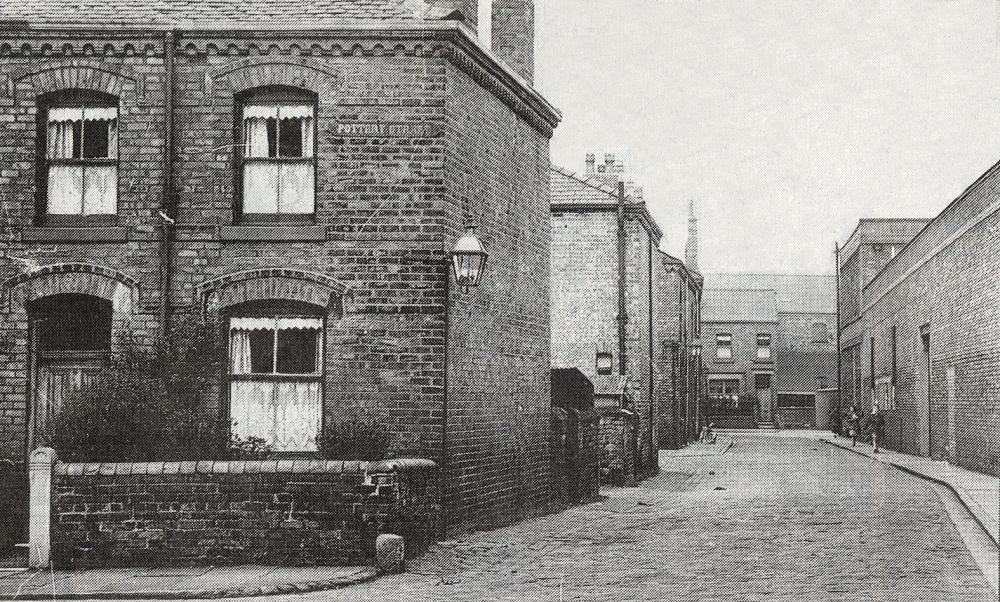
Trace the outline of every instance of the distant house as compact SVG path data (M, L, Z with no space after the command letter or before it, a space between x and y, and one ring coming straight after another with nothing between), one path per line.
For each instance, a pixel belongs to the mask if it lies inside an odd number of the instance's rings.
M704 321L712 324L716 353L708 358L720 367L715 371L721 375L727 353L732 355L731 366L737 366L741 357L748 369L732 371L745 374L740 391L760 399L761 423L775 422L783 427L810 427L816 425L816 392L836 387L836 305L835 276L820 275L733 273L706 273L706 313ZM726 395L734 385L734 381L710 377L709 395Z

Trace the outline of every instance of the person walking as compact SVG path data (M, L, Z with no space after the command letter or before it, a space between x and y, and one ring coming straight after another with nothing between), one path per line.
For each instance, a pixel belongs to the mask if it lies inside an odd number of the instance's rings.
M872 406L872 413L869 418L868 423L868 429L873 448L873 453L878 453L878 446L881 439L884 428L884 417L880 411L877 403Z
M852 447L856 447L858 439L860 435L861 421L860 411L856 405L852 405L847 422L848 428L848 434L852 440Z

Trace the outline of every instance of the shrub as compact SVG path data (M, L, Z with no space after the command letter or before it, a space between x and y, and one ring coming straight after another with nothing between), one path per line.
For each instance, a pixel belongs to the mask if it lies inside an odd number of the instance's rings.
M364 460L371 461L384 459L389 456L390 438L389 432L385 422L381 419L360 417L350 420L327 423L322 439L322 452L328 458L342 460Z
M221 358L218 329L195 318L182 316L177 319L167 336L150 346L144 346L129 333L119 336L105 368L94 379L68 399L53 419L51 443L67 461L130 461L223 458L229 454L267 453L260 442L228 442L229 425L217 417L212 401L218 398L217 382Z

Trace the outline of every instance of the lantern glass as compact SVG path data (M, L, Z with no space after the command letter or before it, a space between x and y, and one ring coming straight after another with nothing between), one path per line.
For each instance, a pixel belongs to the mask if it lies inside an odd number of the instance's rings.
M475 233L475 227L469 226L465 234L459 239L452 254L453 267L457 284L463 287L478 286L488 256L481 242Z

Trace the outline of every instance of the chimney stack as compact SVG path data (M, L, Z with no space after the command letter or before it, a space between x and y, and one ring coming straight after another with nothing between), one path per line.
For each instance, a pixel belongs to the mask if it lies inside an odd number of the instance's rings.
M426 18L444 20L459 20L469 27L474 31L477 31L478 13L478 0L425 0L428 10Z
M698 261L697 221L695 214L695 205L693 200L689 200L688 235L685 252L685 263L688 269L694 272L699 272Z
M492 0L492 49L499 59L526 80L530 84L534 84L534 0Z
M586 166L585 173L589 175L595 173L595 155L592 153L588 153L586 156Z

